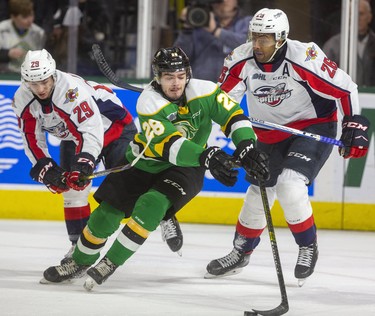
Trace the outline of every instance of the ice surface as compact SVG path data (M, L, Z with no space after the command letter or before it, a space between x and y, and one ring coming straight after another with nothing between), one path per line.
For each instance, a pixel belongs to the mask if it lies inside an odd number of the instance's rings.
M166 244L162 242L159 229L154 232L134 256L102 285L96 287L89 293L83 289L84 278L70 284L52 285L38 284L43 272L49 265L57 265L69 248L64 222L0 220L0 315L38 315L121 316L160 315L241 316L245 310L258 309L270 309L279 305L281 299L267 231L263 234L261 243L251 257L249 265L238 275L216 279L204 279L205 268L209 261L227 254L232 248L234 226L181 224L184 235L184 244L181 257L169 250ZM289 301L290 310L286 315L342 316L351 315L375 315L375 232L334 231L322 230L317 231L320 255L314 274L308 279L303 287L299 288L293 274L298 250L288 229L276 227L276 234ZM107 244L106 249L113 240L113 236Z

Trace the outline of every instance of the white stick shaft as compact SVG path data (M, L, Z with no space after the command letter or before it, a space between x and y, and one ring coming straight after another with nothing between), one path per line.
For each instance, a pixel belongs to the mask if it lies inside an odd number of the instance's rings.
M250 121L255 125L265 128L269 129L273 129L289 133L291 134L300 136L312 139L322 142L338 146L340 147L344 147L343 143L339 140L316 134L303 131L289 127L281 125L250 117L249 116Z
M119 166L108 169L102 171L96 172L87 177L87 179L91 179L108 175L108 174L118 172L129 169L135 165L142 157L146 150L149 146L154 136L154 132L151 132L148 138L148 140L145 146L141 152L132 162L122 166Z

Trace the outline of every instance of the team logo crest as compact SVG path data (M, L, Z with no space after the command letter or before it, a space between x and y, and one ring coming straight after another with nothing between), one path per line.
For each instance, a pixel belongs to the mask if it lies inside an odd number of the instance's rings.
M232 50L226 57L225 59L228 61L232 61L234 59L232 57L234 53Z
M254 97L256 97L260 103L263 103L268 105L272 107L275 107L282 103L283 100L287 99L291 96L291 92L292 90L285 89L287 84L283 83L279 83L276 87L265 86L261 87L254 91Z
M315 60L318 54L317 50L316 49L314 44L312 47L308 47L306 51L306 56L307 56L305 60L305 61L314 60Z
M77 99L79 95L78 91L78 87L74 88L76 89L69 89L66 93L65 95L66 99L64 102L64 104L71 102L72 102L76 99Z
M69 133L64 123L62 122L61 122L55 126L49 127L43 127L43 130L51 134L60 139L63 139L67 137Z
M197 132L197 129L190 124L190 122L186 121L181 121L174 123L174 125L178 131L182 134L182 136L188 139L189 140L193 139Z

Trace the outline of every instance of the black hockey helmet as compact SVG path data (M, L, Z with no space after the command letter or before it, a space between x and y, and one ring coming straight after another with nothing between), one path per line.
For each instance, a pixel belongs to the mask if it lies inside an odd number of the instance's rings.
M159 79L162 72L176 72L186 70L187 79L189 80L192 76L192 72L190 64L189 59L183 50L179 47L170 47L166 48L162 48L157 51L154 56L152 64L152 68L155 79L159 83Z

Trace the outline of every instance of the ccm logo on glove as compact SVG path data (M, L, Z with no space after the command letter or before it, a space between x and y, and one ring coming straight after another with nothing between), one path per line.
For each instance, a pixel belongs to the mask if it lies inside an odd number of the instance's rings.
M77 163L89 164L94 170L95 166L95 165L93 161L89 159L81 157L79 159L78 157Z
M369 144L368 135L367 133L370 123L366 117L359 115L355 115L353 116L344 116L342 123L342 135L340 139L344 146L339 148L339 152L345 159L350 158L359 158L365 156L368 150Z
M78 154L74 157L73 162L70 173L68 175L66 180L69 187L77 191L83 191L90 183L92 181L87 178L92 174L95 167L95 159L92 155L88 153L83 152Z
M69 190L69 188L66 183L66 173L64 169L60 168L52 158L45 157L38 160L36 164L31 168L30 173L31 178L34 180L44 184L52 193L61 193L65 192Z
M356 122L343 122L342 127L345 128L353 128L360 129L364 131L366 131L368 128L369 127Z
M44 181L44 178L48 170L49 170L55 166L51 163L53 162L49 162L48 164L44 165L39 174L38 177L37 181L41 183L45 182Z

